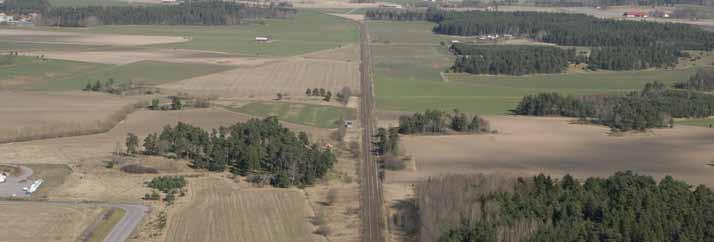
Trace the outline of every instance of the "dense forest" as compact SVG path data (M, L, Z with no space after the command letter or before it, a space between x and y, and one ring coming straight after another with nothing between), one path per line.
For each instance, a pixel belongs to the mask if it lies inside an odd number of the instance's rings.
M49 10L51 6L48 0L5 0L4 3L0 3L0 12L12 13L15 14L25 14L37 12L44 13Z
M180 122L174 127L168 126L164 127L160 134L151 134L146 137L143 145L145 154L152 155L170 155L191 160L194 168L218 171L229 169L235 174L246 175L254 175L264 177L274 186L285 187L292 185L311 185L318 179L324 176L336 161L336 157L330 150L310 141L307 134L303 132L297 134L282 126L274 116L260 120L254 119L227 127L221 127L210 132L194 126Z
M709 92L714 90L714 69L700 69L686 81L677 83L673 86L676 88L683 89L688 89L701 91L705 91Z
M212 25L222 25L239 24L241 19L254 18L286 17L295 14L296 10L288 4L272 4L268 7L249 7L240 3L211 0L209 1L195 1L190 4L168 5L128 6L99 6L77 7L64 7L52 8L43 16L44 24L52 26L81 27L96 25Z
M571 7L588 7L600 6L602 7L620 5L630 5L651 6L655 5L660 6L670 6L674 4L689 4L714 6L714 0L499 0L495 1L491 0L464 0L463 4L467 6L493 4L505 5L520 4L524 4L540 6Z
M421 225L419 233L420 241L467 242L479 241L494 242L526 241L530 242L629 241L668 242L696 242L714 241L714 191L702 185L693 188L688 184L668 176L658 182L651 177L638 175L628 171L616 173L608 178L589 178L583 181L579 181L568 175L559 180L542 175L527 178L509 179L497 177L470 176L456 176L432 179L417 186L417 205Z
M662 47L647 48L639 47L596 47L591 50L587 63L590 69L625 70L636 70L652 68L669 68L674 67L678 62L678 58L684 54L677 49Z
M576 56L575 48L565 49L549 46L493 45L481 45L455 44L450 49L457 55L455 63L450 70L457 72L465 72L473 74L499 74L520 75L536 73L557 73L564 72L567 68L570 61L574 61Z
M399 117L399 125L398 132L402 134L436 133L444 133L450 130L458 132L489 132L491 131L489 122L477 115L470 116L458 110L454 110L450 113L438 110L427 110L423 113L415 113L412 115L403 115Z
M512 113L520 115L548 116L553 115L558 116L575 117L595 123L606 125L616 131L642 130L654 128L672 127L674 118L699 118L714 115L714 95L688 90L670 89L661 83L655 82L646 85L642 90L621 96L617 95L581 96L580 97L566 96L556 93L543 93L524 97Z

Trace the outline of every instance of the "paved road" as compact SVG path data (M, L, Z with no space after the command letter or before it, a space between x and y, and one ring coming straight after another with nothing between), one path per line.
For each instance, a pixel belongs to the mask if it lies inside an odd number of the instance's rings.
M12 205L19 204L34 203L57 206L64 207L103 207L124 209L126 212L125 216L119 221L105 239L104 242L125 242L143 219L145 215L149 210L149 208L143 205L137 204L119 204L97 203L64 202L64 201L43 202L35 201L0 201L0 205Z
M374 132L374 122L373 113L374 105L372 76L371 71L368 30L366 22L360 22L361 40L360 39L361 55L361 63L360 67L361 79L361 97L360 120L363 129L362 148L362 154L363 160L361 164L361 185L362 241L369 242L385 242L384 227L382 195L382 187L378 175L378 167L373 152L373 144L372 139Z

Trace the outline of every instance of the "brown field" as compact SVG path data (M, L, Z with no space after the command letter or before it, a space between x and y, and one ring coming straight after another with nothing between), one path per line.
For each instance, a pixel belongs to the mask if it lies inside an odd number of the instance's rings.
M491 135L415 136L403 136L402 141L404 149L416 160L417 171L388 172L387 177L388 182L411 182L449 173L500 173L518 175L529 175L544 173L559 176L569 173L579 177L597 176L605 177L622 170L632 170L638 173L661 178L667 174L693 184L703 184L714 187L712 176L714 168L707 165L714 157L714 129L680 126L670 129L658 129L651 133L642 134L630 134L620 137L608 135L609 129L601 126L569 124L572 120L563 118L544 118L499 116L488 118L499 133Z
M201 95L219 96L223 98L268 97L273 98L278 93L287 93L291 96L304 96L306 88L325 88L329 90L338 90L346 86L358 91L359 79L358 63L341 61L297 58L292 58L286 60L253 68L242 68L158 86L165 89Z
M161 44L184 42L189 40L183 37L171 36L156 36L134 35L102 34L76 33L44 31L13 29L0 29L0 38L6 42L29 43L52 44L94 45L99 46L111 45L112 46L135 46Z
M0 92L0 142L5 142L35 138L44 138L65 135L90 133L97 130L103 130L111 128L115 123L120 121L125 113L136 103L137 99L90 93L73 92L67 93L36 93L14 92Z
M110 64L117 64L122 65L142 61L157 61L173 63L195 63L240 66L255 66L272 61L272 58L237 57L221 53L206 51L178 49L144 49L138 50L127 49L125 50L104 50L82 51L48 51L26 52L20 53L24 55L36 56L43 55L47 58L95 63Z
M179 121L188 123L208 129L220 126L226 126L252 118L246 115L215 108L210 109L192 109L180 111L156 111L140 110L129 115L125 121L121 122L108 132L94 135L60 138L5 144L0 144L0 160L23 164L41 163L58 164L74 164L84 160L95 160L108 158L114 150L116 143L123 144L128 132L136 134L142 140L148 133L160 132L162 127L169 124L174 125ZM328 131L294 124L284 123L286 127L299 131L305 131L312 135L315 139L328 136Z
M170 215L166 235L165 241L178 242L210 241L215 242L278 242L289 241L293 242L326 241L319 236L313 233L314 229L310 223L313 213L309 207L302 191L296 190L263 188L259 189L239 189L230 182L219 178L206 178L190 180L188 189L189 193L175 213Z
M5 221L0 230L0 241L5 242L74 242L87 227L96 220L102 209L100 208L78 208L67 206L36 203L24 203L22 204L0 204L0 221Z

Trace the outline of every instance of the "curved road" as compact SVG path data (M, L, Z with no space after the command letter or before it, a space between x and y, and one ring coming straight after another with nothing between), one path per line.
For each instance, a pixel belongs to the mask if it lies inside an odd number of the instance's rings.
M63 201L48 202L30 201L0 201L0 205L10 205L28 203L32 203L47 204L55 206L76 207L100 207L117 208L125 210L126 212L125 216L118 222L103 241L106 242L125 242L131 235L149 210L149 208L140 204L120 204L98 203L65 202Z

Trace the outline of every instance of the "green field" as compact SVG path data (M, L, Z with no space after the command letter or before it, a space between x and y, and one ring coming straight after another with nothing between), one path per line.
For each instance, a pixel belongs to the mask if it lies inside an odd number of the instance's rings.
M15 59L15 64L6 66L0 66L0 89L16 89L27 88L28 86L43 85L52 80L67 78L74 76L80 75L98 68L106 67L107 65L71 61L55 60L42 60L37 58L20 56Z
M657 81L668 83L685 80L694 72L694 68L678 70L655 70L628 72L610 72L604 71L567 74L552 74L521 76L495 76L460 74L445 74L446 80L442 79L440 72L447 71L453 62L453 58L439 42L448 40L448 36L431 34L431 23L423 22L380 22L370 22L371 50L374 67L375 91L378 108L385 110L406 111L422 111L426 108L448 110L457 108L463 111L487 114L507 114L525 95L543 92L557 92L571 94L598 94L621 93L641 88L646 82Z
M675 121L675 125L683 125L696 126L707 127L714 126L714 119L687 119L685 120L677 120Z
M146 3L137 3L130 0L49 0L50 5L54 7L66 7L89 6L119 6L140 5L146 5Z
M254 102L239 108L236 111L257 116L265 117L270 116L276 116L281 120L289 122L311 126L321 128L335 128L340 125L339 121L353 119L354 110L347 108L328 106L305 104L277 102Z
M105 81L112 77L118 83L128 82L130 80L137 84L156 85L177 81L218 72L230 69L235 67L206 64L184 63L169 63L153 61L142 61L123 65L109 65L61 79L54 79L50 81L30 87L33 90L77 90L81 89L89 82L93 83L98 80Z
M255 23L226 26L180 26L176 25L166 26L141 25L123 26L111 26L107 25L88 28L37 28L42 30L139 35L159 35L188 37L190 41L182 43L155 45L155 47L170 48L178 48L224 52L249 56L289 56L303 54L357 42L359 38L358 26L349 20L309 10L299 10L296 16L285 19L265 19ZM269 43L257 43L254 38L258 36L271 36L273 41Z

